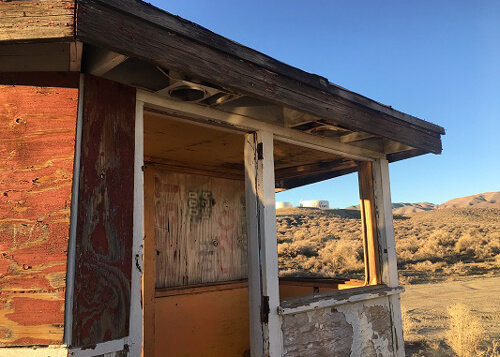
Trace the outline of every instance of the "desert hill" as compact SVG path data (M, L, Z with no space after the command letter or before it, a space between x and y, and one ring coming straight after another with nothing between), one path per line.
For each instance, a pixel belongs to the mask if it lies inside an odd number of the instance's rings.
M399 202L399 203L392 203L393 211L393 215L406 215L418 212L434 210L438 208L438 205L429 202L409 203L404 203ZM359 205L354 206L349 206L344 209L351 210L359 210Z
M500 209L500 192L488 192L469 196L452 199L440 205L428 202L410 203L393 203L393 215L406 215L418 212L430 211L438 209L453 208L496 208ZM345 209L352 210L359 210L359 205L346 207Z
M453 199L439 205L438 209L453 208L465 208L469 207L476 208L500 208L500 192L489 192L485 193Z

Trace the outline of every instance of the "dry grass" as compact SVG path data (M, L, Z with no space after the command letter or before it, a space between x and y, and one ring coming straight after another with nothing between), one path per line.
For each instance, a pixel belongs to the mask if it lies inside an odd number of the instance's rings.
M447 280L472 275L496 274L500 272L500 210L484 208L468 208L466 209L447 209L416 213L406 217L400 216L394 219L397 254L402 283L412 283ZM279 260L281 275L308 276L330 276L363 279L363 253L359 212L344 210L321 211L316 209L293 208L278 210L277 215Z
M459 280L463 278L478 275L498 275L500 271L500 210L488 208L468 208L466 209L446 209L415 213L408 216L395 217L394 223L401 284L410 284ZM280 276L327 276L362 279L364 274L363 253L359 212L346 210L321 211L316 209L294 208L277 210L278 245ZM448 318L450 322L450 331L446 340L443 331L439 337L430 337L418 326L430 324L419 312L403 309L403 324L408 356L440 357L457 355L461 356L500 357L500 347L497 341L493 340L478 327L477 320L482 318L459 306L453 306L448 309L449 317L443 316L438 317L445 322Z
M481 355L481 346L486 336L480 318L472 314L469 308L462 304L455 304L448 307L447 311L449 316L449 329L446 334L446 341L458 357L473 357Z

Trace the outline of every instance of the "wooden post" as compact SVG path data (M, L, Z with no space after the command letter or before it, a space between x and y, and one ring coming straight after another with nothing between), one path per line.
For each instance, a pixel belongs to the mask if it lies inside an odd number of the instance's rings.
M381 276L379 246L375 208L374 188L373 179L373 169L372 162L359 162L359 172L358 176L359 180L361 217L362 225L365 262L365 285L373 285L380 284L382 280Z
M143 264L143 214L144 188L143 167L144 165L143 122L144 102L136 100L135 125L134 178L134 201L133 224L132 264L131 287L131 305L129 329L129 341L130 357L141 356L143 339L143 315L142 292Z
M78 205L78 200L80 172L81 149L82 133L82 126L84 87L84 75L80 75L78 98L77 122L75 140L75 149L73 169L73 178L71 204L70 233L68 244L68 253L66 278L65 309L64 342L67 346L71 346L72 340L74 291L76 256L76 233L78 214L77 215Z
M373 171L374 203L375 208L379 241L381 256L380 255L382 278L382 282L390 287L396 287L399 285L397 268L397 263L391 199L388 162L386 159L378 159L373 162ZM402 322L400 298L399 294L389 295L389 300L392 318L393 327L394 355L398 357L405 357L402 327Z
M144 172L144 177L145 181L144 188L145 195L144 200L144 238L143 287L144 316L143 335L143 355L146 357L154 357L155 333L155 295L156 263L155 233L154 224L155 211L154 190L154 169L150 166L146 166Z
M253 134L247 134L245 138L245 165L246 187L247 228L249 250L249 290L251 357L282 357L282 344L281 321L278 311L280 302L279 297L278 264L276 224L274 178L273 136L271 132L259 131Z

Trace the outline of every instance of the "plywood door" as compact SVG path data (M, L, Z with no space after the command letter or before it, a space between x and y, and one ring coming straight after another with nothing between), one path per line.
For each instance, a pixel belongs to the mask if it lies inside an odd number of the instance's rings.
M156 288L160 288L245 279L247 275L247 248L244 182L240 181L207 176L179 173L158 169L154 173L155 228L156 268Z

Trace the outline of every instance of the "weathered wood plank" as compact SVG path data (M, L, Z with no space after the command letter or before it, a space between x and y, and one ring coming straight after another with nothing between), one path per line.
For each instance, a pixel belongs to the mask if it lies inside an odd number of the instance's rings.
M382 267L382 279L383 283L390 287L395 287L399 285L398 276L397 261L393 223L392 206L390 188L389 165L387 160L377 160L373 162L373 172L375 200L375 206L377 221L377 228L379 232L379 239ZM404 348L402 318L400 296L398 295L389 296L389 304L393 328L393 336L395 356L402 357L405 355Z
M285 76L279 75L254 64L226 54L169 31L162 27L140 19L115 8L110 7L97 0L81 0L78 13L78 39L99 46L106 46L115 51L126 55L151 61L161 66L196 75L208 80L228 87L235 91L299 110L306 113L319 116L333 123L342 125L350 129L363 131L437 153L441 152L440 133L351 101L334 94L314 88ZM98 19L107 18L107 26L103 27Z
M280 304L278 273L278 262L276 228L273 140L273 134L269 132L258 131L245 137L246 202L248 206L249 254L249 283L251 326L252 356L263 356L270 357L282 355L281 322L277 312Z
M376 285L382 283L380 261L380 252L379 239L377 227L377 221L375 209L375 199L373 177L373 166L372 162L359 162L359 172L358 176L359 182L360 204L361 218L363 237L364 250L365 268L365 280L367 285Z
M144 276L144 252L143 245L145 237L145 229L144 221L146 217L144 203L144 143L144 103L136 99L135 116L135 135L134 166L133 227L133 234L132 255L133 263L131 279L131 302L130 317L129 336L127 337L128 351L129 356L138 356L143 353L144 317L143 290L142 284Z
M377 298L399 293L405 290L401 287L395 287L391 288L384 285L379 285L375 286L368 286L349 289L332 291L314 295L295 297L281 300L280 314L293 314L323 308L325 308Z
M259 357L263 355L264 349L264 327L261 320L262 303L261 280L259 229L259 203L257 193L257 145L255 133L245 135L244 155L245 161L245 185L248 243L248 275L250 330L251 357Z
M15 85L0 85L0 251L4 253L0 257L0 346L61 344L63 336L65 280L66 276L66 255L69 232L69 222L78 90L74 88L62 88Z
M74 34L74 25L75 1L61 0L50 0L30 1L16 0L14 1L0 2L0 42L27 41L38 41L46 39L58 39L60 40L73 38Z
M247 245L244 190L243 181L178 173L157 169L154 175L154 187L146 187L154 190L156 256L156 288L235 280L247 277Z
M128 336L132 261L134 178L134 153L135 89L92 76L85 76L85 87L82 138L81 170L79 194L74 308L73 347L84 347Z
M223 37L203 27L150 5L136 1L106 0L106 5L137 17L144 21L152 23L169 32L173 32L198 42L222 52L241 59L275 73L286 76L320 90L329 92L343 98L397 118L438 133L444 134L444 128L398 111L389 106L382 104L329 82L327 78L312 74L286 64L259 52Z

